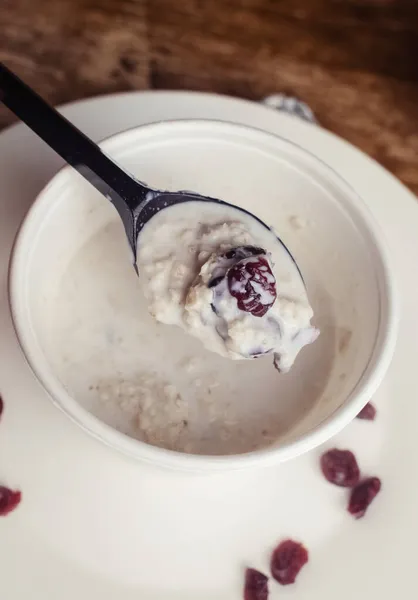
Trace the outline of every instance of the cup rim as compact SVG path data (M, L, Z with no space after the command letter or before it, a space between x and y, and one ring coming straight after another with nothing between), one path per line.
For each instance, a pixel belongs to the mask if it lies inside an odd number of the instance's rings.
M33 342L36 338L25 315L24 303L21 296L21 284L24 280L29 233L37 219L37 214L50 205L51 200L50 191L65 186L65 180L74 171L68 164L59 170L39 193L20 226L12 249L9 267L9 302L13 325L21 348L32 371L55 405L91 436L130 457L152 464L184 471L206 471L235 470L249 467L266 466L283 462L309 451L325 442L344 428L360 411L376 391L384 376L394 353L398 323L398 302L389 253L382 235L367 206L356 191L333 169L322 160L299 145L281 136L248 126L214 119L177 119L151 123L130 128L105 138L98 145L107 151L121 147L130 148L130 139L147 129L175 128L181 125L218 127L246 131L289 147L321 169L338 187L350 201L367 232L368 238L375 250L374 262L383 310L382 308L375 343L368 362L361 377L341 406L310 430L294 440L286 441L280 447L268 447L241 454L225 455L193 455L153 446L122 433L103 422L80 405L65 389L55 376L46 359Z

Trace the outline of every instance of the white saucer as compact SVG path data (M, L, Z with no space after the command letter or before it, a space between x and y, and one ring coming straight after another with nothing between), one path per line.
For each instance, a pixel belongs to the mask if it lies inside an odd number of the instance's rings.
M270 584L272 600L292 595L300 600L342 600L417 596L418 584L415 574L415 541L418 536L418 481L415 475L418 452L416 386L416 342L418 338L418 287L415 276L418 253L418 209L414 196L382 168L346 143L318 127L252 103L208 94L151 92L118 95L77 103L65 108L63 113L96 140L134 125L169 118L211 118L236 121L283 135L318 155L351 183L365 200L384 231L393 255L402 305L402 316L395 359L375 399L379 413L375 422L354 421L331 445L353 448L365 473L382 477L383 490L363 520L355 521L345 511L346 493L326 483L318 471L318 451L274 469L203 477L151 470L116 453L88 437L51 404L24 361L11 326L6 289L8 258L17 227L33 198L62 162L22 125L0 134L0 389L6 406L0 425L0 483L23 490L21 507L6 518L0 518L0 566L2 595L9 600L31 600L88 598L92 600L236 600L242 598L243 569L247 564L267 572L270 550L285 536L303 541L311 555L294 588Z

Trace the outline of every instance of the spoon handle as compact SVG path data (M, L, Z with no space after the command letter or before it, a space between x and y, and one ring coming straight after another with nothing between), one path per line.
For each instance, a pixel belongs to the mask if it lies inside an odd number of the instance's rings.
M74 168L113 203L123 219L122 212L129 211L133 212L145 198L149 190L111 160L99 147L52 107L4 65L0 61L0 100L69 164Z

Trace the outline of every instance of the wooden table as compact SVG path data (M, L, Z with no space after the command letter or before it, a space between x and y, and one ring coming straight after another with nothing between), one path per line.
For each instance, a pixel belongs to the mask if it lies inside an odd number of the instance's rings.
M0 58L46 98L56 104L94 95L130 89L166 88L214 91L257 100L267 94L283 92L298 96L311 106L322 124L373 156L418 193L418 0L0 0ZM0 126L13 122L13 117L1 107Z

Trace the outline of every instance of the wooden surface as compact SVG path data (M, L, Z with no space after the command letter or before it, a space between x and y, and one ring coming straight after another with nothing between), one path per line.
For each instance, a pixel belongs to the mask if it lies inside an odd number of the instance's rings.
M283 92L298 96L311 106L322 124L373 156L418 193L418 0L0 0L0 58L46 98L56 104L94 95L129 89L166 88L214 91L257 100L267 94ZM12 122L14 118L4 109L0 109L0 128Z

